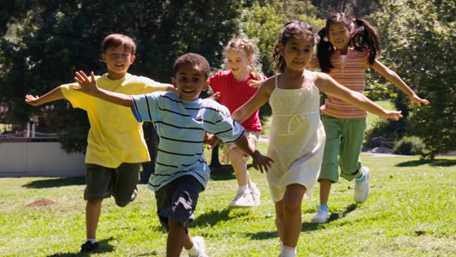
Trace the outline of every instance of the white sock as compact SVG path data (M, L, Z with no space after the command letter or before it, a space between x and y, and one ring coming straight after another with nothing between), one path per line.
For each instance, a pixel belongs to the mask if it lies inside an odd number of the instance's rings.
M241 186L238 187L238 192L245 192L247 190L248 186L248 184Z
M96 239L94 238L89 238L86 240L92 243L92 244L95 243L96 243Z
M291 247L283 245L282 244L281 252L280 256L283 257L296 257L296 249L295 247Z

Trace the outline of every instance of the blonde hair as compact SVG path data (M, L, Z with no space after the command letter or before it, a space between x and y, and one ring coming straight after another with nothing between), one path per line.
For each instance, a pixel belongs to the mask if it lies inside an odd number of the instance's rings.
M258 49L255 43L250 39L246 37L242 36L234 36L226 45L224 48L224 56L226 57L227 52L230 50L242 50L246 54L248 61L248 67L253 76L257 78L261 77L261 66L258 60Z

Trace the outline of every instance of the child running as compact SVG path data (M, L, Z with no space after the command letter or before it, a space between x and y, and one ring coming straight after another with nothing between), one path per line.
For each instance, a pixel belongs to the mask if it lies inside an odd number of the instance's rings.
M370 68L389 81L406 95L412 103L420 105L430 103L425 99L421 98L394 72L388 68L377 59L380 52L378 35L375 29L366 21L362 19L353 19L343 13L337 13L326 19L326 26L320 32L320 36L324 39L318 43L318 62L322 71L328 74L338 82L362 94L365 88L365 71ZM320 205L318 211L312 219L312 223L324 223L328 221L329 217L328 199L332 183L336 183L339 177L338 168L340 166L340 175L348 181L355 180L354 193L354 200L358 203L362 203L367 199L369 191L369 169L360 162L359 158L362 146L364 132L366 128L366 112L353 104L345 102L332 95L328 95L321 109L323 114L322 119L326 134L326 141L321 172L319 177L320 189Z
M234 37L227 44L224 49L224 54L225 60L228 70L223 70L218 72L209 78L208 82L214 92L221 94L217 100L222 104L226 106L230 112L233 112L252 97L258 89L253 85L257 85L259 80L263 80L263 76L255 71L255 67L257 62L257 51L256 47L252 41L246 38ZM256 185L250 179L247 172L247 161L248 155L244 152L234 143L224 145L224 154L229 158L234 170L238 185L238 189L236 195L229 205L232 207L247 207L258 206L260 203L260 192ZM251 146L255 149L261 129L261 124L259 116L259 111L257 110L241 124L246 130L246 135Z
M65 99L71 103L73 108L80 108L87 112L90 125L87 141L87 148L85 156L86 170L86 186L83 197L86 201L86 234L87 240L81 247L81 252L87 253L96 251L99 247L95 237L103 199L108 197L113 196L117 205L123 207L135 199L137 192L137 186L141 164L150 160L149 153L143 135L142 124L138 123L130 113L130 109L123 106L116 105L80 92L78 83L69 83L55 88L42 96L26 95L25 101L32 106L39 106L56 100ZM97 85L106 90L132 95L137 94L143 94L156 91L175 90L171 84L162 84L145 77L132 75L127 72L135 60L136 43L129 37L121 34L110 34L103 39L101 46L101 58L107 69L107 73L96 77Z
M159 142L155 173L151 177L149 183L150 188L155 192L157 207L157 213L162 224L168 232L166 252L167 257L179 257L183 248L187 249L189 256L194 257L206 257L203 237L191 237L188 230L188 225L195 210L199 194L206 187L209 176L209 167L204 159L203 150L203 141L206 133L214 134L225 143L234 143L253 158L253 166L263 172L271 165L271 159L262 155L250 146L242 126L231 119L228 109L209 98L203 99L199 98L201 91L207 87L207 75L209 71L209 64L203 56L192 53L181 55L175 62L173 83L177 89L177 93L173 92L162 94L157 93L135 96L116 93L105 90L97 86L98 82L92 75L88 78L84 72L76 72L76 80L81 84L81 90L95 97L123 106L130 107L132 113L138 122L147 121L153 122L160 140Z
M360 93L346 88L324 73L312 72L305 68L312 58L313 51L317 38L313 33L311 26L300 21L292 21L284 25L274 51L274 57L279 74L270 78L263 82L257 94L232 115L237 121L243 121L264 104L269 101L272 111L271 133L268 151L268 156L274 160L267 174L268 181L276 211L276 223L281 244L280 257L293 257L297 255L296 248L301 228L301 205L304 194L309 195L313 186L317 180L321 165L325 139L325 132L321 122L319 109L320 91L337 97L358 107L373 113L383 118L396 120L401 117L400 112L385 110Z

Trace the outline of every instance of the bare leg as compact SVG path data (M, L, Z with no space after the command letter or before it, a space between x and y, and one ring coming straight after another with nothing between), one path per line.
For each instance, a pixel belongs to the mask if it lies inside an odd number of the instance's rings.
M284 214L283 199L275 203L276 216L276 220L275 220L278 233L279 237L281 242L283 242L283 230Z
M304 193L305 193L306 189L303 185L296 184L288 185L283 199L283 238L282 243L286 246L295 248L296 247L301 230L301 205Z
M237 177L238 186L244 186L248 184L249 179L248 179L246 158L244 157L244 153L241 149L237 148L233 148L229 153L229 157L235 173L236 179Z
M168 222L169 229L168 233L167 244L167 251L166 256L169 257L179 257L183 248L184 244L188 244L189 242L187 241L189 236L188 236L184 227L184 226L176 221L170 219Z
M325 204L327 205L329 198L330 191L331 187L331 183L329 180L323 179L319 181L320 185L320 204Z
M87 239L94 239L96 238L96 234L97 226L98 224L101 211L102 201L104 199L96 199L94 200L88 200L86 204L86 233Z

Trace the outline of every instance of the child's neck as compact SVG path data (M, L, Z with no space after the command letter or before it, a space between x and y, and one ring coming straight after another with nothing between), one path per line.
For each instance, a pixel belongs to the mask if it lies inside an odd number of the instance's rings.
M125 77L126 73L117 73L109 72L108 70L108 74L107 77L111 80L119 80Z
M248 78L250 74L250 72L247 68L246 70L239 71L235 73L233 71L233 77L238 81L246 81L244 80L248 79Z
M343 48L337 49L336 48L336 52L337 52L341 55L347 55L348 51L348 47L349 49L348 45Z
M305 69L301 70L298 70L286 69L284 73L283 74L288 78L293 80L295 79L299 79L303 78L305 73Z

